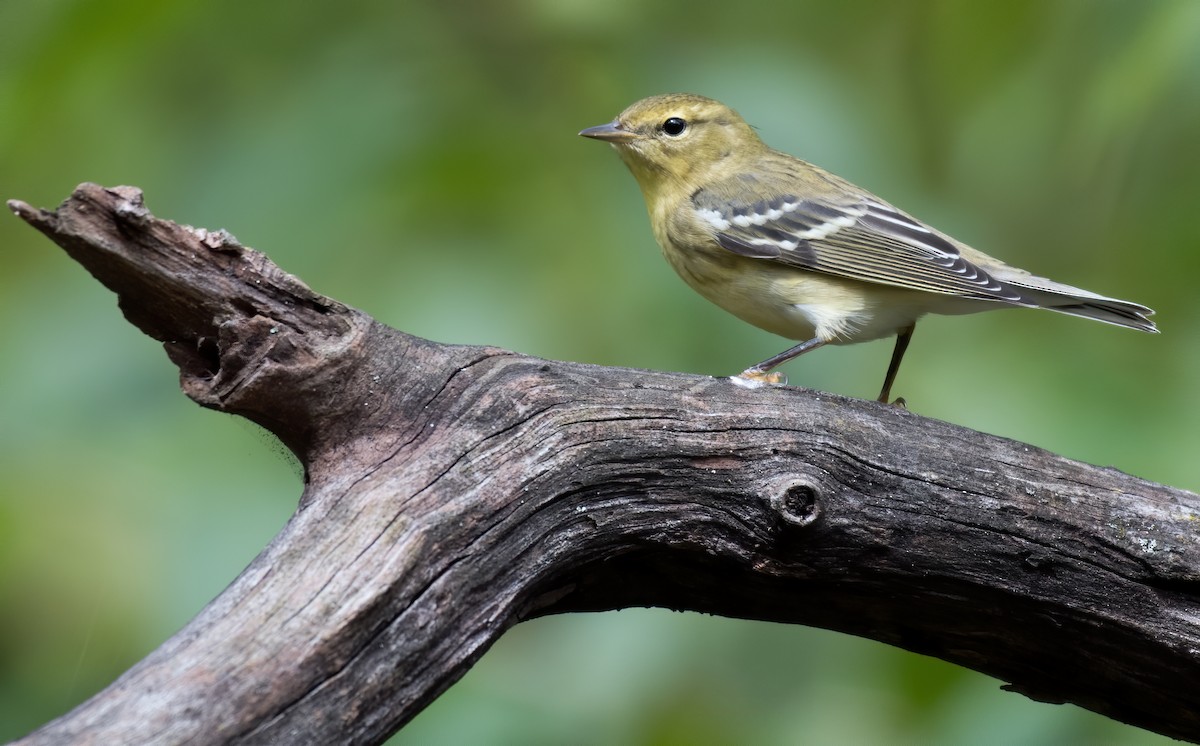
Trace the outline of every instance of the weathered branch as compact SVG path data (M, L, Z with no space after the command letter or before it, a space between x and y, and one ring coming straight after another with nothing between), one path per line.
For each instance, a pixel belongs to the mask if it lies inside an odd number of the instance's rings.
M136 189L83 185L55 213L9 204L118 294L126 318L162 343L180 369L183 390L201 405L242 415L269 429L296 452L306 467L306 486L296 514L248 568L188 626L90 701L27 737L24 743L378 743L454 683L507 627L540 614L651 605L819 626L880 640L997 676L1032 698L1078 705L1170 736L1200 740L1200 499L1195 495L878 404L792 388L747 391L718 379L544 361L493 348L439 345L395 331L314 292L229 236L153 219Z

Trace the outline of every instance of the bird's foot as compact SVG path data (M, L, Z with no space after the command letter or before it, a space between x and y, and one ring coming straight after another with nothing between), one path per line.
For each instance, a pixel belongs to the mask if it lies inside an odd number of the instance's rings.
M770 385L787 385L787 378L785 374L778 372L765 372L754 368L750 368L735 376L731 376L729 380L739 386L752 389Z

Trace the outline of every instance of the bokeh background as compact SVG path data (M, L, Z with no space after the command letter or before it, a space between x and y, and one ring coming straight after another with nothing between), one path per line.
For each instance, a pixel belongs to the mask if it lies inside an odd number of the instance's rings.
M782 349L786 342L743 325L692 294L659 257L636 185L609 148L574 135L646 95L681 89L731 103L775 146L836 171L975 246L1050 277L1156 307L1163 334L1156 337L1038 311L927 320L918 331L896 388L916 411L1185 488L1200 489L1196 276L1200 267L1200 3L1190 0L1063 0L723 3L563 0L296 3L219 0L3 0L0 16L0 196L54 207L81 181L140 186L156 215L211 229L225 228L313 286L398 328L443 342L492 344L551 359L725 375ZM190 404L162 350L123 321L111 295L47 241L9 215L0 224L0 740L20 735L84 700L172 634L232 579L283 524L301 493L297 466L254 426ZM1001 682L923 657L826 631L643 609L538 620L511 630L466 677L396 737L395 743L1076 743L1149 744L1167 741L1070 706L1038 704L999 690ZM876 394L892 345L884 342L817 352L787 366L793 383L866 398Z

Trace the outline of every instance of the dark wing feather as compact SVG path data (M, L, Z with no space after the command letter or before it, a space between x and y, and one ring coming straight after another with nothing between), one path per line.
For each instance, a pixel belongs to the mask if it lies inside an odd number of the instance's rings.
M723 248L744 256L765 259L845 278L915 290L1023 305L1034 305L1014 288L1003 283L964 258L953 243L907 215L882 202L866 198L840 203L784 195L752 202L733 201L702 189L691 198L698 217L712 228L714 237Z

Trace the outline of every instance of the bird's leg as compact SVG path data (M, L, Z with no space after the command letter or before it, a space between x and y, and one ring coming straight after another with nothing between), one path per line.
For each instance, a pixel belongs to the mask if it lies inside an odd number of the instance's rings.
M782 373L770 373L771 370L795 358L804 353L818 348L826 344L826 340L815 338L792 347L745 370L737 377L761 383L778 384L784 384L788 381Z
M898 331L895 345L878 401L889 404L890 393L902 359L908 346L916 324L912 324ZM902 397L890 402L903 407L907 405Z

